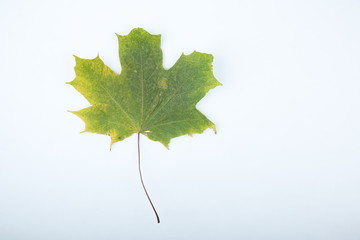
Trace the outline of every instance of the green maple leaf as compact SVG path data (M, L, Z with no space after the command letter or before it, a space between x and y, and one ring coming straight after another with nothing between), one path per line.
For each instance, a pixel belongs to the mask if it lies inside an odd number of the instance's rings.
M209 90L221 84L215 78L212 71L213 56L209 54L194 52L188 55L182 54L176 63L168 70L164 69L163 64L162 51L160 47L160 35L152 35L140 28L135 28L126 36L117 35L119 42L119 54L121 65L121 75L117 74L104 64L98 55L95 59L84 59L77 57L75 66L76 78L69 83L85 97L92 106L81 110L72 112L83 120L86 126L84 132L89 132L110 135L112 144L128 137L135 133L140 133L155 141L159 141L168 148L169 143L172 138L188 134L202 133L207 128L215 129L215 125L196 108L196 104L202 99Z
M98 55L95 59L82 59L77 56L75 69L76 77L70 84L76 88L89 102L92 106L81 110L72 112L83 120L86 126L84 132L88 132L111 135L111 144L124 139L135 133L138 133L138 166L141 182L144 190L157 218L157 222L160 223L160 219L143 182L140 165L140 133L151 139L160 142L168 148L169 143L172 138L187 134L202 133L206 128L211 128L215 131L215 125L200 112L196 107L197 102L201 100L209 90L221 84L215 78L212 72L212 55L203 53L195 52L189 55L182 55L170 70L165 70L162 65L162 52L160 46L160 35L152 35L140 28L135 28L126 36L117 35L119 42L119 54L121 65L121 75L117 74L104 64Z

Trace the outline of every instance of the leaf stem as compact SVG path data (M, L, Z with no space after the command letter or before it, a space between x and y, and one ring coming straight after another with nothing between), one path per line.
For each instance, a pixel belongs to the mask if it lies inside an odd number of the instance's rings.
M154 205L151 200L149 195L144 184L144 183L141 170L140 151L140 131L138 134L138 169L140 178L142 185L142 186L147 197L155 214L157 219L157 223L160 223L160 219L158 214L154 206Z

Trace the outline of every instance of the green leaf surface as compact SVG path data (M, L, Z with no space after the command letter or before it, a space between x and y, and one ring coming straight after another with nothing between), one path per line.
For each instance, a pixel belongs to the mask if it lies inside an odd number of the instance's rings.
M81 110L72 112L83 120L86 126L84 132L89 132L110 135L112 144L128 137L135 133L140 133L155 141L159 141L167 147L171 139L182 135L200 133L209 128L215 129L215 125L196 108L196 104L202 99L209 90L221 84L215 78L212 71L213 55L196 52L186 55L182 54L176 63L168 70L164 69L163 64L162 51L160 47L160 35L152 35L140 28L135 28L126 36L117 35L119 43L119 54L121 66L121 74L117 74L104 64L98 55L95 59L83 59L75 56L76 62L75 71L76 75L75 79L69 83L79 91L89 102L91 106Z

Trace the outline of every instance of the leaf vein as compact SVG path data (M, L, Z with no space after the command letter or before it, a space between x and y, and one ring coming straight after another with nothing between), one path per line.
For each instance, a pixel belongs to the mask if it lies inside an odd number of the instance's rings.
M99 82L99 85L107 94L114 102L120 109L125 115L134 125L131 127L135 128L135 122L130 116L116 100L103 85Z

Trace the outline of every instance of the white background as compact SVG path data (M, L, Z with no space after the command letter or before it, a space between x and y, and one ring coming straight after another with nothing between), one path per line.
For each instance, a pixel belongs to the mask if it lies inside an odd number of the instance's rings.
M193 0L171 1L160 0L126 1L17 1L3 0L0 4L0 100L1 106L0 129L0 240L49 240L182 239L311 240L325 239L360 240L360 108L360 1L323 0L299 1L197 1ZM143 172L146 184L160 215L162 222L158 225L142 190L137 172L135 136L114 145L109 152L109 136L85 133L79 134L84 128L83 122L66 110L78 110L89 105L77 91L65 83L75 78L73 54L85 58L94 58L98 52L107 65L120 73L116 33L126 36L133 27L142 27L153 34L161 34L165 68L169 68L183 52L187 54L194 50L214 54L214 74L223 85L213 90L198 104L198 108L217 124L218 135L208 129L204 134L173 139L168 150L158 143L142 138Z

